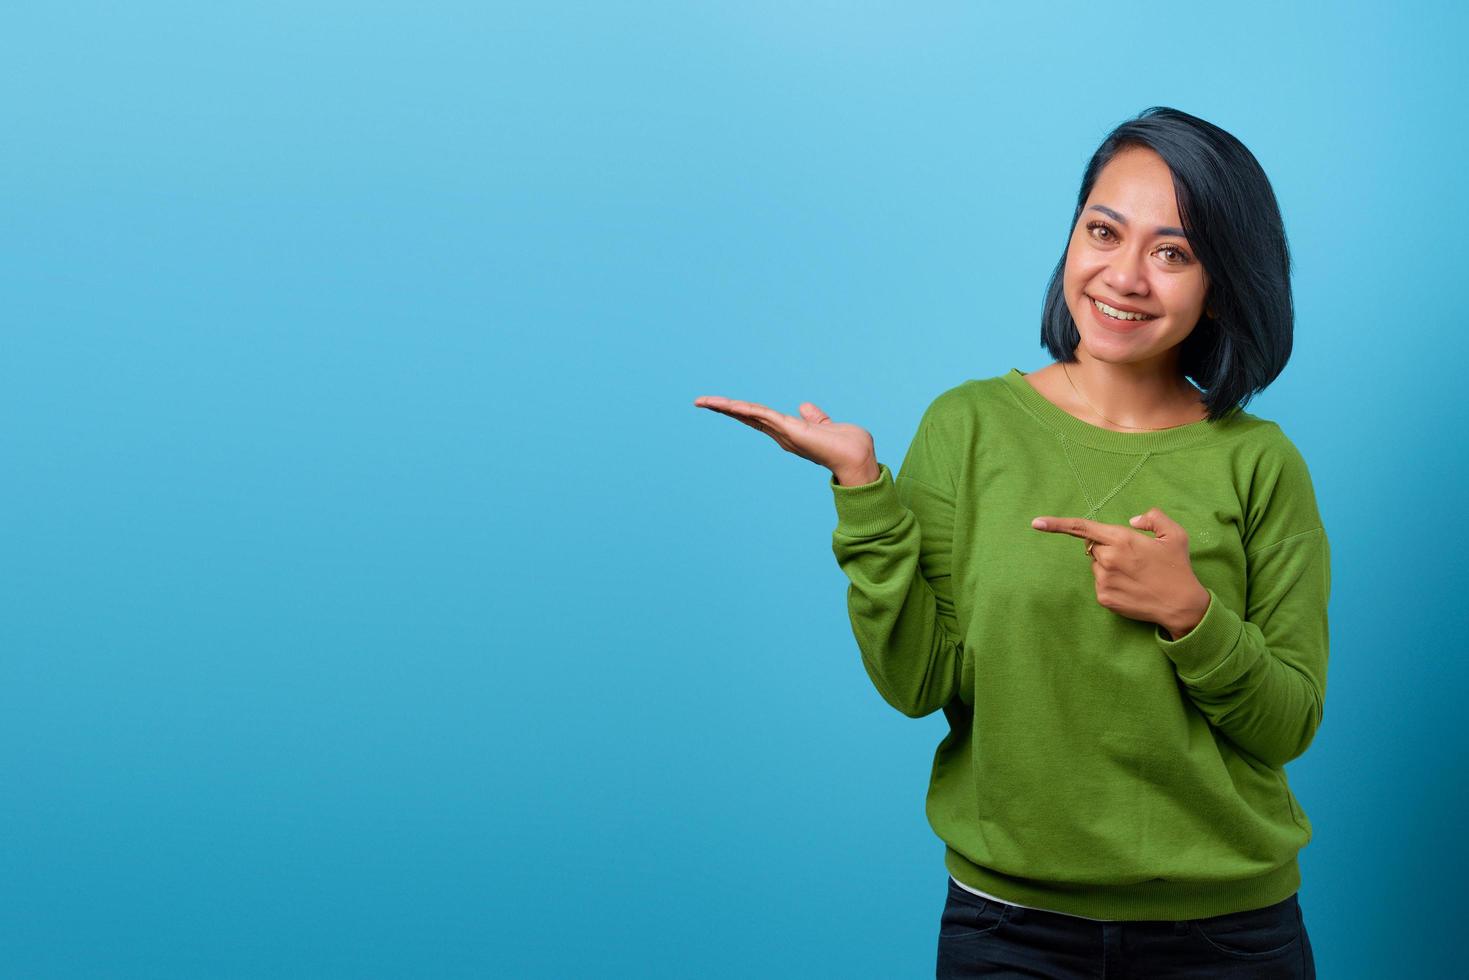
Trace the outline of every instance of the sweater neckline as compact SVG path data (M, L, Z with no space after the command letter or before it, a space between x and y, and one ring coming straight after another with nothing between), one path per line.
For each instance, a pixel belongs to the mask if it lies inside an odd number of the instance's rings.
M1158 430L1131 432L1121 432L1094 425L1068 413L1041 394L1026 378L1026 373L1012 367L1001 379L1026 409L1049 429L1075 443L1102 450L1133 454L1154 453L1172 450L1195 444L1212 436L1216 431L1216 422L1206 419Z

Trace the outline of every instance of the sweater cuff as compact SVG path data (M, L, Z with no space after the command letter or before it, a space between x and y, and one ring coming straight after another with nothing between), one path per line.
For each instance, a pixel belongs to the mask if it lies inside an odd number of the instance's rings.
M1214 591L1206 587L1210 600L1203 617L1195 627L1177 640L1169 640L1168 635L1161 626L1155 626L1155 638L1159 647L1173 662L1181 679L1188 683L1205 682L1210 675L1227 662L1238 644L1243 628L1243 620L1223 603Z
M868 537L882 534L898 524L907 512L900 501L892 474L886 464L879 463L880 474L877 480L864 485L842 485L837 483L835 473L829 479L838 518L836 532L853 537Z

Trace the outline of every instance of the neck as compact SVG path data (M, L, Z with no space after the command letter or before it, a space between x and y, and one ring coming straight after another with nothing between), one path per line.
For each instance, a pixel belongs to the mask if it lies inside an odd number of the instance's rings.
M1063 370L1080 394L1082 408L1119 425L1144 427L1166 425L1202 417L1203 408L1198 392L1177 369L1177 356L1145 363L1114 363L1098 360L1078 348L1075 363L1063 363Z

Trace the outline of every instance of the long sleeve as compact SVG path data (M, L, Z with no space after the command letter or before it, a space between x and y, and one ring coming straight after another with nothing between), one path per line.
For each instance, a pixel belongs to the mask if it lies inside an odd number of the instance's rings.
M1187 693L1211 724L1247 753L1276 769L1305 753L1323 718L1329 646L1328 607L1331 584L1329 540L1320 519L1304 461L1290 446L1267 475L1269 491L1260 495L1259 516L1246 551L1246 607L1242 613L1229 607L1212 588L1206 613L1192 631L1171 642L1160 628L1154 632L1158 645L1174 664Z
M830 479L838 520L832 539L834 555L849 580L847 600L850 621L867 674L884 700L908 717L922 717L946 705L958 691L962 646L950 591L954 506L954 490L932 430L932 406L923 419L896 478L883 463L878 480L862 486L843 486Z

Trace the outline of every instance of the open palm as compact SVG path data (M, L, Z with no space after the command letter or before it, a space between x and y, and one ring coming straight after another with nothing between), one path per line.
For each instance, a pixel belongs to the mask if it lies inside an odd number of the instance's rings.
M870 433L855 424L834 422L821 409L809 402L800 403L800 417L784 414L761 404L717 396L700 396L694 400L694 405L727 415L768 435L785 450L830 469L842 483L876 480L879 469L875 461L874 441Z

